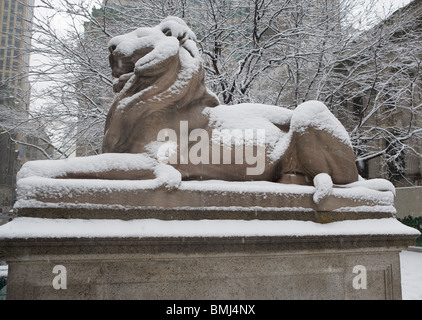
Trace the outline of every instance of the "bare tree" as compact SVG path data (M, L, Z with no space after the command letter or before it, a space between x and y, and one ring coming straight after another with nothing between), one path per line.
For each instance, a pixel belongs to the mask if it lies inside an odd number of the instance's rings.
M113 100L111 76L108 65L107 43L113 36L127 32L141 26L154 26L170 14L184 18L197 35L198 45L203 55L207 84L224 105L245 102L267 103L293 108L305 100L320 100L326 103L348 129L351 135L362 174L366 175L369 165L374 176L386 175L394 180L409 172L409 163L420 157L420 76L421 68L420 6L414 5L399 11L383 22L373 14L377 1L336 0L313 1L297 0L209 0L201 1L179 0L96 1L66 0L39 0L35 9L46 11L46 15L36 15L33 26L33 56L43 56L42 62L31 69L32 82L48 84L42 89L33 92L32 99L37 107L31 110L29 119L42 127L47 127L59 156L68 157L78 149L80 156L99 152L107 110ZM53 27L54 19L60 18L69 22L65 33L59 32Z
M355 148L358 162L364 171L368 171L368 166L372 166L372 174L383 175L393 181L401 180L407 177L413 180L420 180L420 169L421 147L420 143L421 133L421 124L419 120L421 109L421 85L422 31L421 27L422 7L415 2L396 12L386 20L362 33L345 47L338 62L338 75L332 83L332 93L328 97L336 108L341 111L341 118L348 126Z

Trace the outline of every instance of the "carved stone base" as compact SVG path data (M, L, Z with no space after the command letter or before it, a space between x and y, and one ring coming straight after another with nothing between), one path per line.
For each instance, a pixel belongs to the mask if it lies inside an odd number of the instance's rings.
M193 238L101 239L15 239L3 240L1 249L9 265L7 299L266 299L401 299L401 286L399 252L414 241L414 236L405 235L383 236L351 236L265 237ZM54 272L55 265L63 268Z

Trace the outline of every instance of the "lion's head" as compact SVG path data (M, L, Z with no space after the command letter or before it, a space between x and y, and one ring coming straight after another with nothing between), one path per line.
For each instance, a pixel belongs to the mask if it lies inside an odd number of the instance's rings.
M195 42L196 37L184 21L176 17L169 17L153 28L146 27L137 29L129 33L112 38L109 43L110 54L109 59L112 74L116 79L113 87L114 91L118 93L110 109L107 119L103 144L103 152L143 152L142 148L147 141L140 141L145 138L146 121L151 125L156 122L155 118L160 114L171 113L173 109L178 110L215 106L219 104L217 98L206 89L201 57Z
M132 75L136 75L143 78L150 77L158 77L169 70L165 69L175 61L180 53L183 57L185 64L190 66L191 69L198 69L200 63L200 59L194 42L196 38L194 33L188 28L184 21L176 17L169 17L157 26L152 28L147 27L139 28L129 33L112 38L109 43L108 47L110 52L109 60L113 77L118 79L117 85L114 91L119 92L123 89L123 85L129 80Z

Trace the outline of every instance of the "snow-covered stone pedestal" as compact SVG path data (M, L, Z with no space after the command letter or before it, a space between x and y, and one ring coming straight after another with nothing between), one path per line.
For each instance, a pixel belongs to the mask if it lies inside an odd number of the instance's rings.
M410 241L409 236L399 235L333 235L329 236L281 236L205 237L105 238L40 238L7 240L2 244L9 266L7 299L383 299L401 299L399 253ZM61 287L65 278L67 286Z
M401 299L401 288L399 252L414 243L419 232L400 223L394 218L393 193L359 185L333 189L329 195L315 204L315 188L295 185L285 185L267 182L225 182L221 181L183 182L176 188L145 188L146 181L116 181L41 179L21 179L19 188L22 192L16 206L19 217L0 228L0 260L6 260L9 266L7 299Z
M394 218L394 187L385 180L360 181L351 142L346 130L323 103L312 100L299 105L294 111L274 106L247 104L220 106L217 98L205 86L204 71L193 33L182 19L169 17L153 28L142 28L114 38L109 42L110 60L116 96L107 116L101 155L54 161L36 161L25 164L18 173L16 210L18 218L0 228L0 258L9 264L7 299L401 299L399 251L414 243L419 232L403 225ZM186 181L192 179L217 179L209 181Z

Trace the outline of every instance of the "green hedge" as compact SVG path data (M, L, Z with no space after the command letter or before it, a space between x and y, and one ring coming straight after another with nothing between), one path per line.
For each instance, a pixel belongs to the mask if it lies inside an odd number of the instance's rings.
M398 218L399 221L406 225L414 228L418 230L422 233L422 217L414 217L409 215L402 219ZM418 237L416 245L421 246L422 246L422 235L419 237Z
M0 300L5 300L6 298L6 292L7 278L5 277L0 277Z

